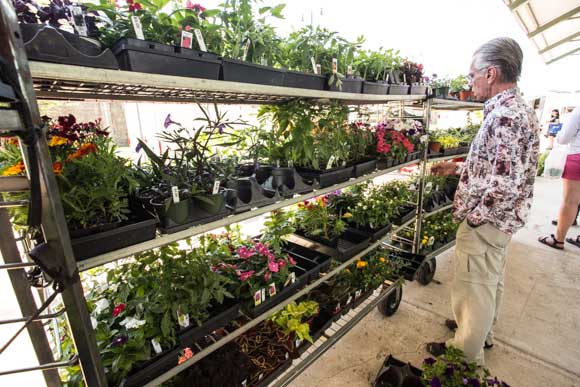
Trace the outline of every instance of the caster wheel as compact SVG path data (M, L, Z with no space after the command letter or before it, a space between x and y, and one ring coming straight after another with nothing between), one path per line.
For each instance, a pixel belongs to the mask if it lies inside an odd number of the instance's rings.
M389 317L395 314L399 307L401 302L403 291L402 287L400 284L396 289L389 294L377 307L380 312L385 316Z
M416 274L416 279L420 284L424 285L428 285L433 279L435 274L436 268L436 258L432 258L427 261L423 262L419 268Z

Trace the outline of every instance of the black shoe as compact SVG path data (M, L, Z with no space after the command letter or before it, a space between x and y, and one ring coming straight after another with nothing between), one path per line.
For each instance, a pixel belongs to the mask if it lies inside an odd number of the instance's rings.
M486 341L484 344L484 349L489 349L493 348L494 344L493 343L489 344Z
M558 222L557 220L552 220L552 224L556 226L557 226ZM577 226L578 224L577 220L575 220L572 225L573 226Z
M445 326L450 330L453 332L454 332L457 330L458 326L456 322L454 320L450 319L446 319L445 322Z
M443 343L431 342L426 345L426 348L427 352L436 357L443 355L445 353L446 347L445 343Z

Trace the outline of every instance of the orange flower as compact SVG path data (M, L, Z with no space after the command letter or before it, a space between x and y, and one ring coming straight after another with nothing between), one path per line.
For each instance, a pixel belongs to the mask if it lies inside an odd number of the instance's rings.
M83 144L77 151L68 156L67 161L69 161L75 159L79 159L87 154L96 152L97 149L95 144L93 143L86 143L88 144Z
M383 263L386 261L384 257L380 257L382 258L379 258L379 261Z
M360 269L365 267L369 264L365 261L358 261L356 265L357 268Z
M183 363L189 359L193 356L193 354L192 350L188 347L183 350L183 355L179 356L178 361L178 365Z
M15 145L19 145L19 141L17 137L13 137L8 140L8 144Z
M53 162L53 171L55 175L59 175L62 174L63 168L63 163L59 162L55 162L54 164Z
M53 136L48 143L49 147L54 147L64 145L68 143L68 139L63 137L57 136Z
M9 167L5 170L3 171L2 175L5 176L14 176L22 174L25 170L25 166L23 162L21 160L20 162Z

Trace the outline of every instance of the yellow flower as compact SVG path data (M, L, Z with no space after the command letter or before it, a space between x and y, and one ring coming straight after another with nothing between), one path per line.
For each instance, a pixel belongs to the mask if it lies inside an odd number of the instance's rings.
M379 261L383 263L387 260L383 257L380 257L379 260Z
M9 167L3 171L2 175L5 176L14 176L22 174L25 170L25 167L23 162L22 161Z
M369 264L367 262L363 261L358 261L356 265L357 268L360 269L365 267Z
M343 214L343 218L348 219L353 217L353 215L349 212L345 212L347 213Z
M64 145L68 143L68 139L58 136L53 136L48 143L49 147L54 147Z

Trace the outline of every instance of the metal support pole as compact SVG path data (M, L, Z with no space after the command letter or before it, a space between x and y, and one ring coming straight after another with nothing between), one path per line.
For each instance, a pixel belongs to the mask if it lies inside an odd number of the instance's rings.
M425 184L426 168L428 157L428 143L427 143L424 150L421 164L420 181L418 189L417 208L417 214L415 226L415 232L412 250L413 254L418 254L420 247L422 230L421 229L423 216L424 192ZM425 131L428 135L430 129L431 113L432 99L428 98L424 103L424 115Z
M37 310L37 306L33 294L26 278L25 270L9 270L8 274L21 311L22 315L27 316L34 314ZM12 228L7 210L0 208L0 229L4 231L0 233L0 252L5 263L22 263L18 248L12 232ZM35 321L28 326L28 332L38 360L40 364L47 364L55 362L53 356L47 336L41 321ZM44 378L48 386L53 387L58 387L62 385L57 371L53 369L43 371Z
M32 171L29 155L35 152L39 171L39 183L41 190L41 200L42 208L41 223L45 242L51 245L56 256L60 258L67 281L66 287L62 295L72 336L80 361L81 370L86 384L92 387L106 386L107 382L83 292L65 218L55 177L52 170L52 163L45 135L41 134L31 146L22 146L24 161L28 171ZM13 86L18 89L20 100L15 106L19 111L24 128L29 134L43 125L38 108L29 66L15 12L9 0L0 0L0 56L9 66L7 71L17 84Z

